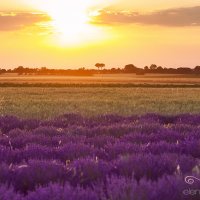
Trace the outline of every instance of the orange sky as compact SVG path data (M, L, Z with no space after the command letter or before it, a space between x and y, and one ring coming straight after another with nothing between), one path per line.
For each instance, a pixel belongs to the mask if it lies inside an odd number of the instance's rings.
M96 62L104 62L107 67L123 67L125 64L132 63L140 67L154 63L162 66L171 67L194 67L200 64L199 56L200 48L200 1L194 1L185 0L179 1L167 0L142 0L138 2L130 0L87 0L83 1L79 0L70 1L66 0L8 0L4 2L0 2L0 39L1 43L0 54L0 68L13 68L20 65L32 67L38 67L45 66L50 67L65 68L93 67Z

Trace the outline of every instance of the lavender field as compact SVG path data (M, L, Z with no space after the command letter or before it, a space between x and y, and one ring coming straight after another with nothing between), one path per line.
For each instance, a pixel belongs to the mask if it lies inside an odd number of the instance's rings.
M88 117L87 118L76 114L66 114L49 121L29 119L22 119L11 116L6 116L0 117L0 200L112 200L166 200L199 199L200 193L199 187L200 183L200 115L193 115L185 114L174 116L166 116L155 114L137 115L128 117L116 115L107 115Z

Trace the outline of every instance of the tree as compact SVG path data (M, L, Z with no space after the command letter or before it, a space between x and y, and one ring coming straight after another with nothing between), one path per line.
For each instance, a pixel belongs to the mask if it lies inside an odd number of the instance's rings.
M156 64L152 64L150 67L151 70L153 70L157 69L157 65Z
M200 73L200 66L196 66L194 69L195 72Z
M98 68L98 71L100 67L101 69L105 67L105 64L103 63L96 63L95 66L96 67Z
M25 68L22 66L20 66L16 68L12 71L19 74L17 75L22 75L24 72Z
M163 71L163 70L162 66L158 66L160 67L157 67L156 71L159 73L162 73Z
M176 71L178 74L191 74L192 73L192 69L191 68L179 67L181 68L177 68Z
M131 64L129 64L124 67L125 72L132 73L136 73L138 69L135 65Z
M77 70L81 71L84 71L85 69L85 67L80 68Z
M145 71L149 69L148 66L145 66L144 69Z

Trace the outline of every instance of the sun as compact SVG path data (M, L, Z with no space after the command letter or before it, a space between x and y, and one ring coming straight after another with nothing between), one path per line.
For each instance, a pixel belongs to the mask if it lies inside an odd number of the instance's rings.
M96 5L100 1L96 0L94 4L94 0L47 0L46 3L39 1L40 10L44 11L45 12L50 16L52 20L49 25L53 32L54 38L54 40L62 45L77 44L77 43L86 42L91 40L95 37L97 37L101 34L99 28L94 26L89 23L90 19L90 8L91 8Z
M90 0L82 1L73 0L73 1L60 0L60 1L51 0L48 3L45 7L46 12L51 16L52 20L52 25L55 30L63 36L69 39L69 40L73 40L77 37L83 32L87 29L88 24L87 24L89 19L87 15L87 11L89 4Z

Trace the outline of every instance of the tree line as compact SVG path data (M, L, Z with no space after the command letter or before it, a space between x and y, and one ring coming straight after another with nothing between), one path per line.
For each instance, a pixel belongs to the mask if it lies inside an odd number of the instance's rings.
M109 73L113 74L122 73L134 73L138 75L143 75L147 73L168 74L200 74L200 66L197 66L193 68L180 67L178 68L168 68L160 66L158 66L155 64L149 65L151 66L146 66L143 68L136 67L135 65L131 64L126 65L122 68L114 68L108 69L104 68L106 67L104 63L96 63L94 69L81 68L77 69L49 69L45 67L37 68L32 68L20 66L16 68L12 69L1 69L0 67L0 74L11 73L16 73L19 75L58 75L85 76L89 76L98 73L105 74L109 74Z

